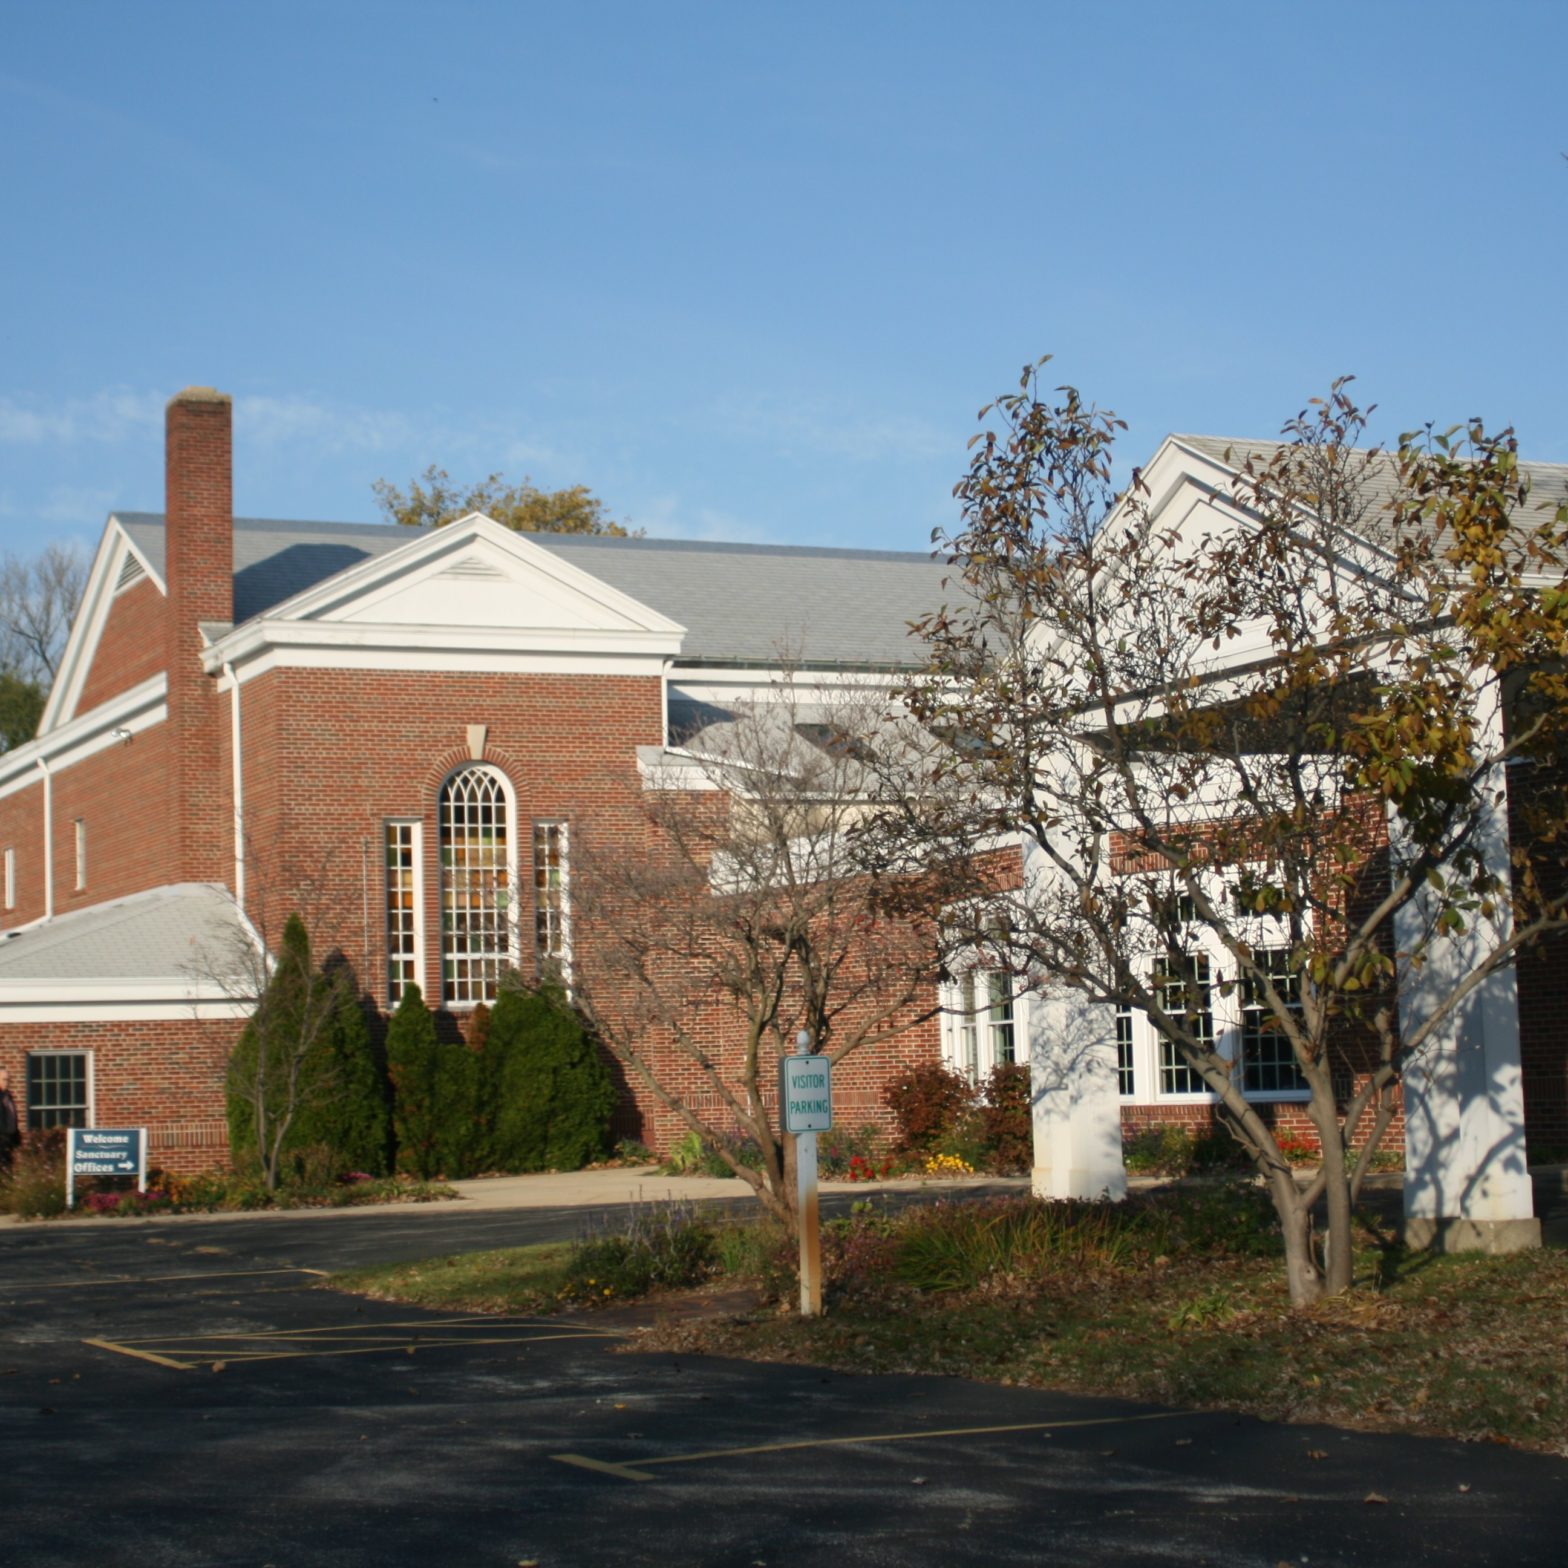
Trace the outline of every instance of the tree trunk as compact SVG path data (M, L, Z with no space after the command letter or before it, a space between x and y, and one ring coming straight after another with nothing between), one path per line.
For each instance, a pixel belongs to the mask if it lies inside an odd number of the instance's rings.
M1323 1278L1313 1249L1311 1212L1295 1185L1293 1173L1287 1168L1270 1174L1270 1186L1284 1241L1288 1289L1292 1306L1299 1307L1312 1304L1323 1295Z
M1323 1284L1325 1294L1336 1294L1350 1289L1353 1283L1352 1213L1349 1175L1346 1168L1343 1140L1337 1118L1331 1107L1323 1117L1316 1114L1319 1102L1316 1096L1309 1111L1317 1129L1322 1152L1324 1192L1327 1215L1327 1232L1324 1245Z

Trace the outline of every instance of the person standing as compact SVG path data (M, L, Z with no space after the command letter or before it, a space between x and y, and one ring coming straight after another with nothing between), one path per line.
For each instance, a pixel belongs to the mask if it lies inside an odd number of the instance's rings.
M9 1171L21 1138L18 1108L9 1086L9 1070L0 1067L0 1171Z

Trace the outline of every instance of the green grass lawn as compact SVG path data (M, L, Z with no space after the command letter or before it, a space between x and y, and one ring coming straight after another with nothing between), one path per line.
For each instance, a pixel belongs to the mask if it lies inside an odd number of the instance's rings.
M1553 1249L1499 1257L1360 1252L1357 1289L1302 1311L1290 1308L1270 1223L1255 1194L1231 1190L1160 1196L1122 1207L1040 1204L1028 1199L945 1203L892 1216L867 1205L854 1218L824 1227L827 1314L809 1323L792 1314L786 1250L763 1226L729 1228L704 1253L709 1281L755 1287L759 1307L742 1317L661 1314L656 1295L635 1346L809 1363L856 1371L921 1373L1247 1412L1270 1418L1448 1435L1568 1453L1568 1254ZM448 1310L536 1312L603 1298L623 1302L631 1290L568 1243L463 1256L337 1277L337 1287Z
M351 1271L334 1276L330 1284L342 1291L450 1311L522 1314L554 1311L565 1283L572 1244L564 1242L447 1256L413 1263Z

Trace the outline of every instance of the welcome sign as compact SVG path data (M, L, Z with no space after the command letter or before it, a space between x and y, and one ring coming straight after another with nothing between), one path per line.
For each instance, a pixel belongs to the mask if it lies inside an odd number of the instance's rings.
M67 1203L74 1208L74 1187L76 1178L86 1176L135 1176L140 1191L145 1191L147 1140L146 1129L70 1128L67 1133L66 1164Z

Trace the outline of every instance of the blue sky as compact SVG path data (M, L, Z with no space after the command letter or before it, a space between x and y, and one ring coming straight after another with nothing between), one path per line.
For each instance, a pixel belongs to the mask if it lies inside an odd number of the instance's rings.
M1124 461L1141 463L1169 429L1268 435L1337 374L1355 373L1383 432L1476 414L1518 427L1527 457L1568 461L1568 98L1568 7L1557 3L1015 5L358 3L0 2L0 549L28 552L52 537L94 540L110 507L162 508L162 403L184 384L214 384L236 396L236 509L249 515L373 520L372 480L404 481L434 461L464 479L498 470L551 487L581 482L649 533L917 549L948 522L978 408L1036 356L1128 420Z

